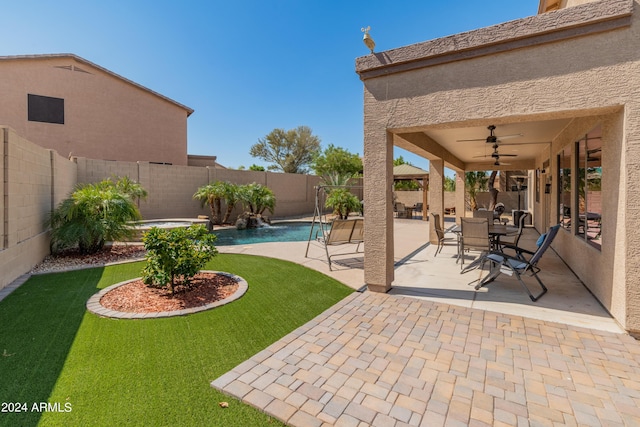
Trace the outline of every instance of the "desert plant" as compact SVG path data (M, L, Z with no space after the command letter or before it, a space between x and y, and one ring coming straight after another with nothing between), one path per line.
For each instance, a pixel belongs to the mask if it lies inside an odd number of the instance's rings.
M203 186L199 187L193 197L201 202L201 206L209 205L211 213L211 217L210 222L213 224L221 224L221 204L226 192L225 183L221 181L217 181Z
M236 184L228 182L224 182L223 185L223 196L226 206L224 217L222 221L224 224L228 223L229 219L234 208L236 204L240 201L239 186Z
M255 183L244 185L238 188L239 197L245 207L250 213L262 215L267 209L273 214L276 203L276 199L272 190L265 186Z
M345 219L349 217L350 212L361 210L361 203L356 196L351 193L347 188L337 188L330 191L325 202L325 207L330 207L334 209L334 214L339 216L340 219Z
M146 264L142 272L143 282L149 286L162 287L168 287L173 295L176 285L180 284L190 287L191 279L218 253L214 245L216 236L208 232L204 225L193 225L186 228L164 229L154 227L143 236L143 242L147 251Z
M128 222L140 219L140 214L132 197L146 197L146 191L138 184L126 178L121 178L115 182L108 178L98 183L81 185L53 211L47 221L47 225L51 227L51 249L54 253L64 249L78 247L79 251L84 254L94 253L102 249L107 240L116 240L131 237L134 231Z

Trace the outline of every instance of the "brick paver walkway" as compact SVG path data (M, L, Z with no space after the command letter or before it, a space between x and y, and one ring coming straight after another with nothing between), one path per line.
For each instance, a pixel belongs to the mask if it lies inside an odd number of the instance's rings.
M318 317L213 382L213 386L293 426L492 426L557 426L561 425L608 426L640 426L640 343L630 336L390 295L365 292L353 294Z

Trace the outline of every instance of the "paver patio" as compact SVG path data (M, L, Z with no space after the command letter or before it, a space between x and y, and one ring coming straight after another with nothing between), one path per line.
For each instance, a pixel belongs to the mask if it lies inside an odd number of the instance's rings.
M628 335L577 327L488 311L425 301L402 296L366 292L355 293L313 320L213 382L213 386L293 426L334 426L543 425L640 425L640 343Z
M424 245L427 223L409 220L400 224L396 246L396 280L390 294L356 293L213 382L213 386L293 426L492 426L535 425L640 426L640 343L624 333L555 255L548 255L546 277L550 292L533 304L517 285L507 281L476 293L468 284L477 274L460 275L454 259L455 246L452 242L434 259L432 246ZM361 270L351 268L330 272L326 272L357 288L362 282ZM300 248L292 244L292 250L282 250L282 256L321 270L319 259L302 259ZM245 247L232 250L246 253L265 249Z

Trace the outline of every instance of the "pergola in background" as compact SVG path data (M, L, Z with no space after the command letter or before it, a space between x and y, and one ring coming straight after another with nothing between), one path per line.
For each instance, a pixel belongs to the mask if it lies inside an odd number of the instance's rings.
M417 182L423 192L422 219L426 221L427 219L427 198L429 178L429 172L409 164L402 164L394 167L393 171L394 177L394 181L411 180Z

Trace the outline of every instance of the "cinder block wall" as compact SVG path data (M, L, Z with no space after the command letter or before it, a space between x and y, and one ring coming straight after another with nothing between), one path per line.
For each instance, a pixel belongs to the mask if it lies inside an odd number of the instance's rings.
M202 207L199 201L193 199L193 195L199 187L215 181L227 181L241 185L255 183L267 186L274 192L276 199L276 207L272 217L286 217L312 215L315 207L315 188L320 182L319 176L225 169L205 167L166 165L151 164L147 162L131 162L109 161L81 158L73 158L78 166L77 181L86 183L95 182L113 176L128 176L141 184L148 192L148 198L139 202L139 206L142 216L146 219L173 218L192 218L197 216L210 214L209 206ZM232 213L232 219L243 211L239 203ZM356 188L351 191L362 199L362 189Z
M45 228L45 222L53 206L69 193L76 181L75 169L76 165L51 150L44 149L20 137L12 128L0 127L2 142L0 149L1 164L0 169L4 184L0 189L0 288L4 287L29 270L44 258L49 252L49 238Z
M127 176L141 183L150 195L138 204L144 219L173 218L193 218L199 215L209 215L209 206L202 206L192 197L198 187L217 180L227 181L239 184L260 183L270 188L275 194L277 204L273 217L286 217L312 215L315 207L315 186L319 185L320 178L310 175L218 169L207 167L164 165L141 162L108 161L75 157L71 159L60 156L53 150L45 149L21 137L11 128L2 125L0 129L0 172L4 185L0 186L0 289L27 272L49 253L49 236L46 230L45 223L51 211L69 196L78 183L94 183L110 177ZM362 200L362 189L354 188L353 192ZM234 211L234 215L241 213L242 209L239 205Z

